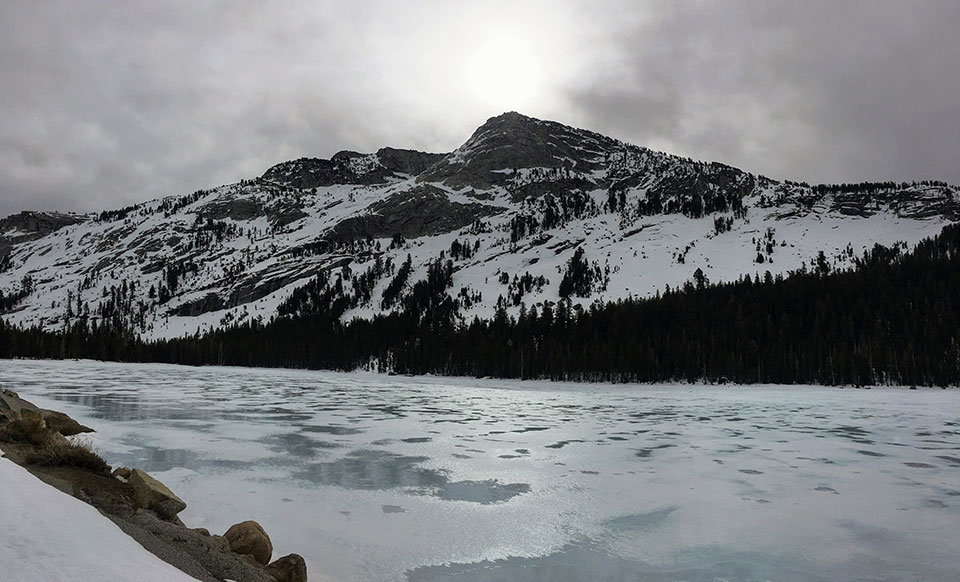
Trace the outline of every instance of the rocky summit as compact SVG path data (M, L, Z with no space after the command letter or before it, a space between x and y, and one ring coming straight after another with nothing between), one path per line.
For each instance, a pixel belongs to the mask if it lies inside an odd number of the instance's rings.
M261 176L210 189L88 215L26 212L0 220L0 317L9 324L56 330L77 325L126 331L145 338L178 337L252 321L264 321L322 310L339 319L366 318L401 309L418 284L439 273L456 317L464 321L567 299L578 305L656 294L696 278L716 282L804 269L843 269L878 243L911 245L960 219L959 188L935 181L819 185L769 178L725 165L670 155L558 123L508 113L489 119L461 146L448 154L386 148L367 154L343 150L329 159L303 158L274 165ZM574 269L580 280L570 284Z

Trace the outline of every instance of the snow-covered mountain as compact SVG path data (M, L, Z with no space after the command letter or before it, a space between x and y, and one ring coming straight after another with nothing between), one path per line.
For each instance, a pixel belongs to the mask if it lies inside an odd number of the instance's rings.
M711 282L825 266L821 251L829 268L845 268L873 244L913 243L939 232L945 223L960 220L959 188L936 182L817 186L771 179L717 163L705 163L658 152L556 123L508 113L489 119L462 146L447 155L386 148L371 154L341 152L328 159L303 158L273 166L259 178L92 215L25 212L0 220L0 316L12 324L58 329L81 322L125 328L148 338L180 336L256 318L262 321L311 308L312 295L289 301L295 290L308 284L336 303L344 318L366 317L400 308L403 297L438 264L453 272L448 290L462 318L491 317L499 305L510 311L566 297L581 305L631 296L648 296L691 280L698 270Z

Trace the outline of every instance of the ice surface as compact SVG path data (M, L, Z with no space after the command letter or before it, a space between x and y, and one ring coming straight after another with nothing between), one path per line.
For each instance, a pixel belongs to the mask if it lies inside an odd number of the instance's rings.
M293 371L70 362L0 361L0 383L47 407L60 409L98 429L94 443L111 464L137 466L154 473L189 503L182 517L188 525L222 533L231 523L256 518L271 535L278 555L297 551L307 559L312 580L609 580L847 581L851 580L960 580L955 541L960 538L960 394L955 390L853 389L763 386L612 386Z
M0 553L1 577L6 582L64 581L79 582L89 581L134 580L145 582L187 582L196 580L151 554L91 506L51 487L7 459L0 459Z

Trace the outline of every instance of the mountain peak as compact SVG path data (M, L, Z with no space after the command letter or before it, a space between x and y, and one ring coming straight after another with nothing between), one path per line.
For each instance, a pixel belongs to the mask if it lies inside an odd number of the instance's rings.
M578 129L555 122L541 120L512 111L490 118L474 132L470 138L446 158L447 164L440 163L429 170L421 179L441 182L454 187L470 186L483 189L503 183L512 170L532 168L561 168L584 172L591 172L613 151L621 150L624 146L615 140L587 131Z
M508 123L527 123L532 122L541 124L542 120L524 115L516 111L508 111L496 116L489 118L481 127L491 124Z
M514 111L509 111L487 119L474 133L470 140L476 137L490 132L505 131L515 132L528 131L536 131L536 128L545 124L553 124L560 126L554 122L550 122L527 116Z

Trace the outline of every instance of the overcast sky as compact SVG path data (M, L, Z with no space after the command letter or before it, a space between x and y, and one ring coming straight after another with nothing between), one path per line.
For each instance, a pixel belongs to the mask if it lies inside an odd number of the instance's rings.
M718 160L767 176L815 182L832 181L939 179L960 184L960 1L783 1L477 1L148 1L4 0L0 6L0 216L26 209L100 210L254 177L276 162L303 156L327 157L340 150L374 151L383 146L450 152L488 118L509 109L590 129L631 142L705 160Z

